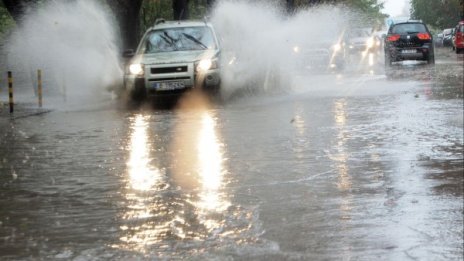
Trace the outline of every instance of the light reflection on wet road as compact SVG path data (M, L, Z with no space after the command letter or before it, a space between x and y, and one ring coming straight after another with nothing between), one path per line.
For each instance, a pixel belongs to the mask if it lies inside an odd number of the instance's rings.
M372 260L434 260L463 258L463 240L463 90L457 81L442 82L439 73L429 72L428 66L405 66L387 74L323 75L296 79L291 90L282 95L257 95L219 104L210 104L200 96L190 95L176 110L125 110L113 105L96 110L57 110L45 115L15 120L1 119L2 132L0 142L0 258L8 260L156 260L160 259L311 260L341 259Z

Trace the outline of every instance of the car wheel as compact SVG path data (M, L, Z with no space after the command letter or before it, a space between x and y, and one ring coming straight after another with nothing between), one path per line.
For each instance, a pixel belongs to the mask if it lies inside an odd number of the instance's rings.
M385 55L385 66L387 67L391 67L392 65L392 61L390 56L389 55Z
M218 95L220 91L220 84L212 86L203 86L203 88L202 88L205 93L212 96Z
M131 98L133 101L140 102L145 100L146 98L146 91L142 89L134 89L131 93Z
M427 63L430 64L435 64L435 62L434 55L429 55L427 58Z
M135 85L134 87L130 92L130 96L131 100L138 102L145 100L147 95L145 86L144 85L144 79L138 79L135 81Z

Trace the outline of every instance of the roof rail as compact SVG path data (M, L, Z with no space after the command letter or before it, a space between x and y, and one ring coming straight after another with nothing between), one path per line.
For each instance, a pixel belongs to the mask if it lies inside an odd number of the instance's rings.
M162 24L160 23L164 23L167 21L163 18L159 18L155 20L155 25Z

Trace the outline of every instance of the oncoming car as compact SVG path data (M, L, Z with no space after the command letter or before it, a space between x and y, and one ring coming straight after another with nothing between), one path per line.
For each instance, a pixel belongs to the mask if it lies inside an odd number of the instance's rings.
M305 41L304 43L300 43L293 46L293 55L297 66L301 68L306 68L320 70L339 71L343 70L347 62L348 53L346 49L346 44L343 37L334 36L330 38L324 37L316 38L310 41Z
M374 53L378 52L381 45L380 38L375 34L373 32L371 28L357 28L350 31L349 34L348 48L351 53L361 52L365 52Z
M124 56L130 58L125 70L124 81L124 86L134 100L141 100L149 96L179 95L184 92L193 88L200 88L207 91L215 92L219 89L220 81L219 65L220 53L219 43L212 25L205 21L169 21L161 20L156 22L155 26L147 30L139 44L136 52L129 50L125 52Z
M417 21L409 21L391 25L386 36L384 45L385 51L385 66L391 66L393 62L408 60L420 60L427 61L428 64L435 64L434 53L434 46L432 36L427 27L424 23Z

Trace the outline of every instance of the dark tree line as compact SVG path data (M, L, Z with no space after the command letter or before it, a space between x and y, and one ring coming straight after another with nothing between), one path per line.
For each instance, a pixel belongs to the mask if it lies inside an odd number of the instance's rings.
M5 7L8 11L15 21L19 21L19 18L25 13L26 9L31 3L35 3L37 1L31 0L3 0L4 5Z
M464 0L446 0L442 1L432 0L412 0L411 2L412 16L416 19L421 19L426 23L434 27L441 29L454 27L460 19L464 19Z
M107 0L108 3L116 17L119 24L120 31L123 41L123 49L135 48L137 46L138 42L140 27L139 18L141 5L143 0Z

